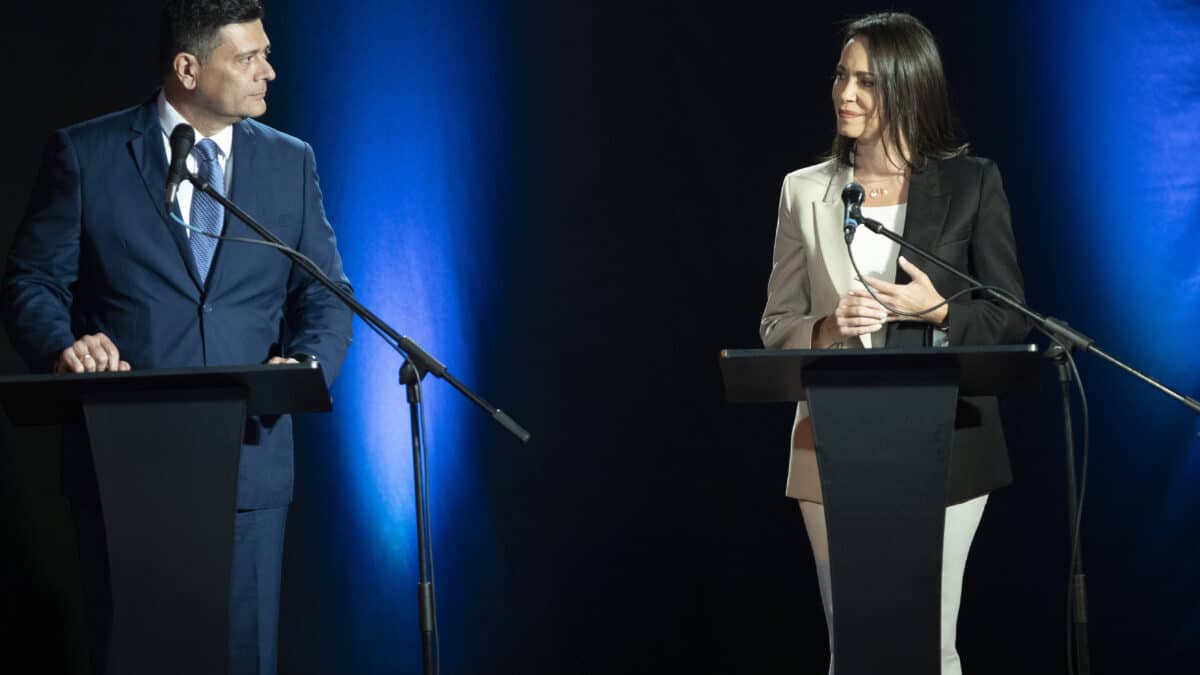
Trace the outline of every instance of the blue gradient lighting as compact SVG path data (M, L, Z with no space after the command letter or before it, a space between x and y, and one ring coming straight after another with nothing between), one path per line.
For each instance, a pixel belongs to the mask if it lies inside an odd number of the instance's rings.
M1058 7L1061 12L1048 56L1056 62L1054 90L1061 99L1049 109L1063 112L1064 155L1057 159L1073 192L1071 200L1084 249L1102 305L1113 309L1105 318L1105 332L1094 331L1103 344L1121 345L1121 353L1177 386L1196 391L1200 358L1194 338L1200 328L1200 163L1200 53L1200 8L1187 3L1137 0L1112 0L1102 3L1065 2Z
M1200 354L1195 338L1200 332L1200 76L1200 5L1162 0L1109 0L1103 3L1059 2L1049 25L1064 29L1047 36L1044 51L1053 82L1045 84L1053 100L1044 107L1056 111L1062 143L1053 161L1061 168L1068 218L1055 219L1079 230L1068 265L1090 272L1084 283L1091 314L1080 321L1103 347L1194 398L1200 391ZM1192 487L1200 475L1196 435L1200 425L1178 405L1128 378L1118 381L1123 395L1143 401L1156 396L1154 403L1144 403L1150 417L1137 420L1158 442L1169 441L1174 448L1137 447L1154 451L1153 467L1170 467L1174 482L1162 498L1165 509L1192 501Z
M1045 220L1050 226L1071 228L1052 258L1065 267L1064 285L1078 277L1068 294L1073 303L1065 312L1110 352L1194 398L1200 393L1200 214L1200 5L1162 0L1111 0L1099 3L1061 0L1036 22L1043 32L1036 48L1044 65L1044 107L1056 145L1044 157L1055 167L1056 191L1064 196ZM1196 537L1200 506L1195 487L1200 478L1200 446L1196 414L1095 358L1080 358L1093 403L1093 481L1085 517L1085 537L1094 552L1092 576L1109 580L1089 603L1105 621L1098 624L1092 645L1153 644L1154 648L1137 656L1144 672L1173 672L1194 646L1200 621L1200 590L1189 562L1200 552ZM1152 579L1146 586L1127 582Z
M280 63L289 65L275 84L275 102L289 129L314 144L329 220L335 225L346 269L361 302L447 364L468 385L478 382L476 358L489 303L489 241L496 219L488 210L489 150L504 130L495 130L497 91L504 81L491 73L495 35L503 33L503 23L484 2L365 2L331 3L311 1L268 7L267 25ZM418 565L409 408L397 374L403 359L356 319L354 343L335 387L334 440L343 502L335 508L350 519L338 535L340 545L352 548L328 552L347 579L322 579L330 624L336 623L338 649L354 652L335 656L343 672L398 672L396 666L420 668L414 592ZM428 376L424 381L429 456L431 517L435 547L469 535L473 549L488 549L486 530L456 531L468 499L476 499L483 483L477 473L479 412L443 381ZM454 555L445 554L436 561L449 582L438 585L445 659L448 670L469 638L455 629L456 611L470 615L471 600L462 589Z

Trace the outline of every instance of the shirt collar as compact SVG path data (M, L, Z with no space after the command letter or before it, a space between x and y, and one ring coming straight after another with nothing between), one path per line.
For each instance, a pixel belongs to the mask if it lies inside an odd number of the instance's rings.
M165 96L165 91L160 91L158 98L158 112L160 124L164 135L169 140L170 132L179 124L184 124L188 123L183 117L167 100ZM210 137L217 145L221 152L223 158L227 159L231 156L233 135L233 125L228 125L216 134ZM203 138L199 132L195 132L197 142Z

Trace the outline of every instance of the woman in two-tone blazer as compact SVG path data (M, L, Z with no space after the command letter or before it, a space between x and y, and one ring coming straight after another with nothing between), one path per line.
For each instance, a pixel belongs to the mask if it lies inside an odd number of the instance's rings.
M998 170L992 161L969 156L953 133L946 84L935 40L921 23L907 14L889 13L863 17L848 26L833 81L832 98L838 131L828 161L787 174L782 187L767 302L759 331L766 348L789 349L1020 343L1030 329L1023 316L990 300L964 295L914 319L896 314L925 311L966 286L937 267L917 265L900 256L899 247L881 236L856 236L852 246L863 280L856 279L844 241L842 189L853 180L865 187L864 214L988 284L1023 298L1022 278L1017 263L1009 210ZM941 635L943 674L961 674L954 640L966 556L990 492L1011 482L1009 460L994 397L960 399L951 460L944 544ZM786 493L799 501L815 559L826 617L832 637L832 615L828 547L818 468L806 404L797 407ZM868 283L882 304L865 291Z

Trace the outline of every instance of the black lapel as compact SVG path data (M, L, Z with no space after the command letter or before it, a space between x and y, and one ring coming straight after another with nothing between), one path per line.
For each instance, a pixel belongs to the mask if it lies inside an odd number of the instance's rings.
M912 174L910 182L907 210L903 237L915 246L929 251L940 238L945 226L949 208L949 196L941 194L941 164L939 160L930 159L923 170ZM885 345L889 347L918 347L930 345L932 327L926 322L902 321L888 324ZM919 267L926 269L929 265L918 255L902 247L900 253ZM895 283L904 284L911 282L910 276L897 265Z
M940 238L946 224L950 200L949 196L941 194L941 161L930 159L923 171L912 173L904 230L904 238L912 244L925 250L930 250ZM901 253L907 259L923 269L929 265L920 256L902 248ZM911 282L909 275L897 267L896 283L901 284Z
M232 164L232 182L226 195L250 216L257 218L257 192L254 181L260 170L257 166L255 141L256 131L247 119L234 125L230 157ZM257 247L239 243L222 241L218 247L208 279L209 287L213 288L224 281L227 275L236 271L254 269L244 258L252 255ZM257 239L261 238L226 209L224 235Z
M133 158L139 169L150 198L160 217L163 226L167 228L178 249L181 259L198 290L202 289L187 237L181 226L169 217L165 207L165 189L167 169L166 150L161 127L158 117L157 103L158 93L140 108L132 126L133 135L128 144ZM172 209L178 216L178 204Z

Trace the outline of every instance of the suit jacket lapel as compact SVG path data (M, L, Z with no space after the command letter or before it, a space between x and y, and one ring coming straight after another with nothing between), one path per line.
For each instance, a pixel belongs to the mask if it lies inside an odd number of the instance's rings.
M912 173L909 190L908 203L903 236L910 243L929 252L940 238L945 227L949 208L950 196L941 194L940 183L941 161L930 159L923 171ZM883 338L885 346L896 347L911 347L929 344L930 325L919 321L905 321L887 324L885 337L877 334L871 338L877 345ZM900 254L923 270L927 270L930 265L919 256L902 247ZM895 283L904 284L911 282L911 278L897 263Z
M827 187L823 200L813 204L815 223L814 228L820 255L824 262L828 273L840 299L850 291L849 281L852 277L852 268L846 248L843 229L844 206L841 200L841 191L852 180L853 172L852 167L845 167L834 172Z
M911 177L907 210L903 237L912 244L925 250L931 250L935 243L940 239L946 224L950 200L949 195L941 195L940 184L941 162L930 159L923 171L913 173ZM929 264L919 256L902 248L901 253L909 260L924 270ZM901 284L911 282L910 276L897 266L896 283Z
M197 289L202 291L202 285L193 258L188 239L182 228L169 217L164 204L167 168L166 153L161 126L158 118L157 94L140 109L131 129L132 133L128 146L141 174L150 199L176 245L182 261ZM178 215L178 204L172 209Z

